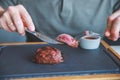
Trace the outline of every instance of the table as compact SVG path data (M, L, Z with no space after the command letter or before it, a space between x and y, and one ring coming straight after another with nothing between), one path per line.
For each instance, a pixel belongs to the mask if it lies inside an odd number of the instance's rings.
M40 77L36 78L26 78L14 79L17 80L120 80L120 74L101 74L97 75L95 74L93 75L89 75L75 76L65 76L53 77L39 78ZM46 42L21 42L19 43L2 43L0 44L1 46L4 45L19 45L34 44L46 44ZM105 42L106 41L101 40L101 44L108 50L112 53L110 54L114 54L116 57L117 58L120 60L120 56L109 46L110 45Z

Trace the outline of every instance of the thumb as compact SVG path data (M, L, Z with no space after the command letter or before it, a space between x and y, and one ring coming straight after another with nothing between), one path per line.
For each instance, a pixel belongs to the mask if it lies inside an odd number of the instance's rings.
M0 6L0 16L4 13L4 9Z
M104 35L107 37L111 36L110 35L110 32L112 24L112 19L109 17L108 17L106 30L105 31Z

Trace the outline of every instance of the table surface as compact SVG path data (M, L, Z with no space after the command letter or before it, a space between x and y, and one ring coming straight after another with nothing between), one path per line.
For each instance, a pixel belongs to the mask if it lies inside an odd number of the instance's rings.
M107 80L105 79L110 80L120 80L120 74L101 74L97 75L99 74L95 74L93 75L89 75L75 76L65 76L53 77L39 78L21 78L16 80L89 80L87 79L92 80ZM0 46L5 45L19 45L34 44L47 44L44 42L22 42L18 43L1 43ZM108 45L105 41L101 40L101 44L114 55L116 56L116 59L117 57L120 61L120 55L113 50L109 45L109 43Z

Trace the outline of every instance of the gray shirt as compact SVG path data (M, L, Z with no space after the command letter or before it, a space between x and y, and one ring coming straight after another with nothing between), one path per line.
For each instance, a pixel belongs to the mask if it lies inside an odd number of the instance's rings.
M119 5L120 1L118 0L0 0L0 5L1 5L5 8L6 8L10 5L12 5L23 4L24 6L27 10L31 16L36 27L36 31L42 32L41 33L51 37L54 38L58 35L62 33L66 33L71 35L74 36L75 36L80 33L86 30L90 30L96 32L100 34L103 34L105 30L107 21L107 17L112 14L112 12L118 9L119 9Z

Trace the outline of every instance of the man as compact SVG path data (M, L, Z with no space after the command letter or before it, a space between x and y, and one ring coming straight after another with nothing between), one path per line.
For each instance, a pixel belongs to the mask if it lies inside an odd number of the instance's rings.
M90 30L94 32L96 32L102 35L105 34L106 37L111 40L115 41L119 38L120 26L120 12L119 8L120 2L119 0L33 0L1 0L0 3L0 4L4 9L1 8L0 27L9 32L17 32L21 35L25 35L25 28L29 29L31 31L37 30L37 31L41 32L41 33L51 37L54 38L58 35L62 33L65 33L75 36L80 33L86 30Z

